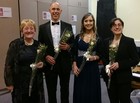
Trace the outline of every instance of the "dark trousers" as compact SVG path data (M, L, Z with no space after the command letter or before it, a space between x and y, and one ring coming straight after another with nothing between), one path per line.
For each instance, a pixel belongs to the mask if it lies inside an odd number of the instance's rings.
M131 99L130 101L131 86L131 83L119 84L118 84L114 82L115 83L111 83L110 88L108 90L109 97L110 99L110 103L130 103Z
M57 84L58 78L59 76L60 84L60 91L61 103L69 103L69 84L70 76L70 72L64 72L66 73L61 72L53 71L54 70L50 71L45 74L46 78L46 82L48 93L48 103L57 103L56 93L57 89Z
M39 100L39 95L37 95L37 93L32 94L30 98L28 93L29 92L25 93L20 92L21 90L16 90L15 92L15 89L12 93L12 103L41 103ZM42 103L44 103L43 101ZM18 92L18 91L19 91L19 92Z

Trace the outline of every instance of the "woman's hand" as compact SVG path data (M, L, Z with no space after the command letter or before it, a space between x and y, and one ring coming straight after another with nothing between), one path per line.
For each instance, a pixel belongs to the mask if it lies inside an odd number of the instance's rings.
M94 56L90 56L89 59L89 61L92 61L99 60L99 56L95 55Z
M10 86L5 87L11 92L13 92L14 85L13 87L12 85Z
M78 76L80 72L79 68L77 67L76 62L74 62L72 68L74 75Z
M36 65L37 68L42 68L43 66L43 62L38 62Z
M111 70L117 70L119 67L119 63L118 62L114 62L110 67Z

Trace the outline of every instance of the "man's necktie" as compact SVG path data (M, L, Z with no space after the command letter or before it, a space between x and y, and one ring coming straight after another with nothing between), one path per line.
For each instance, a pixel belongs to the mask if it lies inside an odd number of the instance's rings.
M59 22L52 22L52 25L59 25Z

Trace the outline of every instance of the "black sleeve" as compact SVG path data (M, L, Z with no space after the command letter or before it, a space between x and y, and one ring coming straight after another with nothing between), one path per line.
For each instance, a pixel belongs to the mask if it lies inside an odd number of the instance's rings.
M6 57L5 61L4 74L4 78L6 86L13 85L13 81L14 69L15 59L17 52L16 54L17 48L16 47L16 43L17 39L16 41L12 41L9 45L9 46Z
M130 55L129 56L129 59L125 59L118 61L119 65L119 68L125 69L126 67L126 69L130 67L133 67L137 65L140 59L139 58L138 54L134 40L135 39L130 38L132 39L128 39L127 44L128 46L128 50L126 54Z
M76 59L78 54L77 50L78 52L78 48L77 44L78 46L79 35L77 35L74 40L74 43L72 49L72 61L76 61Z

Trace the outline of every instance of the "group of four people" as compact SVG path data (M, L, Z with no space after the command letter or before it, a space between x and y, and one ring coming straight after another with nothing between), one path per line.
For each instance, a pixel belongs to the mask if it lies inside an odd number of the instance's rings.
M134 39L124 36L122 32L124 24L120 18L113 18L110 24L110 28L114 35L109 39L103 40L98 36L95 24L95 20L92 14L88 13L84 15L81 21L81 30L79 34L74 37L71 24L69 24L59 19L62 12L61 5L57 2L53 2L50 6L49 11L51 15L51 20L46 23L39 26L39 30L38 41L35 40L34 37L36 30L35 22L30 19L24 19L21 23L21 28L22 38L17 39L11 42L9 46L5 63L5 67L4 76L7 89L11 91L12 95L12 99L13 103L45 103L43 88L43 83L42 72L46 73L45 74L45 78L47 87L48 95L48 103L57 103L56 95L58 78L59 77L60 81L61 103L69 103L69 86L71 69L75 75L74 80L73 103L101 103L101 92L100 75L98 63L101 59L106 68L108 64L110 74L102 73L107 85L109 79L107 78L111 78L110 85L108 89L109 98L111 103L130 103L131 81L131 67L135 66L139 61L139 59L134 41ZM29 96L29 85L32 72L32 67L31 69L30 64L34 63L37 54L37 50L40 43L46 45L47 49L44 57L45 61L41 61L36 64L37 71L34 79L31 96ZM110 65L110 46L116 44L117 44L117 50L114 61ZM68 40L64 42L60 42L62 37L66 32L64 31L68 31L68 35L70 33L72 34L68 37L63 38ZM108 70L103 69L103 73Z

